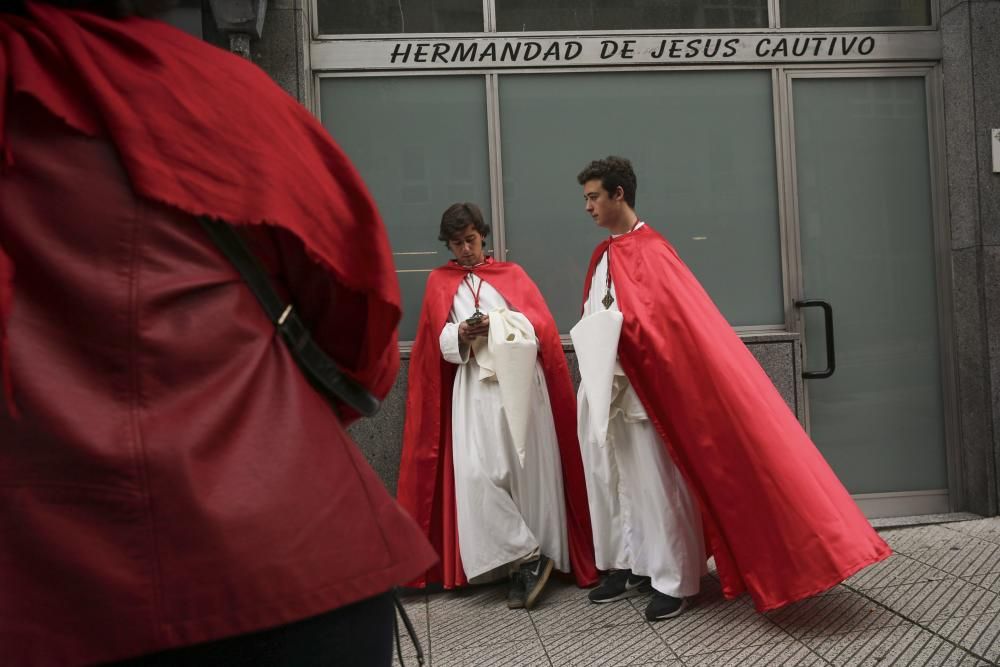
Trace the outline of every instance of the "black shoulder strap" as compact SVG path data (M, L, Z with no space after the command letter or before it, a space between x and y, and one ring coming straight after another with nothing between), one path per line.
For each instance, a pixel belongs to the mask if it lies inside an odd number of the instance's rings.
M342 402L366 417L374 415L379 409L379 401L361 385L341 371L336 364L315 342L290 303L286 305L275 290L267 273L236 230L226 223L202 217L199 220L211 239L239 272L258 300L270 321L274 324L298 365L314 387L328 399Z

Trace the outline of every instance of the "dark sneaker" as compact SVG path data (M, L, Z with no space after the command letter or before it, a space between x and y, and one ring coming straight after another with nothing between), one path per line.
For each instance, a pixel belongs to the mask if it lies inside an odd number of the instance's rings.
M519 574L523 582L525 594L524 608L531 609L537 600L550 575L554 565L553 560L543 555L536 560L520 565Z
M654 590L652 599L647 606L645 610L645 616L648 621L653 621L669 619L679 616L687 606L686 599L669 596Z
M519 571L513 571L510 576L510 583L507 595L507 607L510 609L521 609L525 607L525 602L526 594L524 582Z
M636 596L648 591L650 587L650 578L633 574L630 570L611 570L604 578L599 586L589 592L588 599L594 603L605 603Z

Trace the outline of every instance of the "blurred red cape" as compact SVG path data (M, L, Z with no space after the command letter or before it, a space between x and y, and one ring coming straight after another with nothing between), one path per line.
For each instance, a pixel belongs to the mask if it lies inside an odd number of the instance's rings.
M400 316L400 296L387 236L376 207L360 177L320 123L256 66L159 21L136 18L113 20L91 13L28 3L28 17L0 14L0 164L9 165L16 161L3 137L6 94L32 97L71 127L88 136L105 138L115 145L133 188L142 196L194 215L204 215L236 225L267 224L285 229L301 240L315 272L339 285L337 316L315 324L312 334L341 367L381 398L391 389L399 365L396 329ZM0 246L0 349L6 346L6 322L16 296L15 266ZM326 327L338 327L347 320L361 329L356 337L326 335ZM303 310L324 311L327 304L305 304ZM357 416L345 409L342 416L350 420ZM208 79L204 73L206 66L214 70ZM1 355L0 366L9 371Z

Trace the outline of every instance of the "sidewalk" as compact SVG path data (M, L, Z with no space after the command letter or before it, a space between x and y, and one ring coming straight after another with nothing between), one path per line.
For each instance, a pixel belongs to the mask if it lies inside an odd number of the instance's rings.
M887 560L865 570L827 593L766 615L756 614L746 596L727 602L713 573L703 579L702 591L680 618L651 624L641 615L648 598L644 597L602 605L588 604L585 591L558 580L551 580L535 610L507 610L504 586L475 587L457 592L410 595L403 600L420 636L427 664L433 667L594 665L599 666L663 666L878 665L990 665L1000 663L1000 517L902 528L884 528L879 531L896 553ZM416 665L415 651L403 634L405 666Z

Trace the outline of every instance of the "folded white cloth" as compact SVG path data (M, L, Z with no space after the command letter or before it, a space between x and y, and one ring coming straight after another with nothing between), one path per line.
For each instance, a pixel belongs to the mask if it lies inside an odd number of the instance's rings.
M581 388L587 403L590 430L599 444L606 445L609 420L619 412L624 413L625 421L640 421L648 418L641 403L624 374L618 362L618 344L621 332L623 317L620 311L607 309L596 312L581 319L570 332L581 373Z
M538 347L533 327L529 320L521 313L502 308L488 312L490 320L488 340L479 338L474 341L473 348L480 371L480 381L498 381L506 419L520 463L524 465L527 434L531 410L531 386L534 381Z
M626 422L633 423L648 420L648 415L637 394L617 362L612 388L612 397L609 414L609 421L614 419L620 412Z

